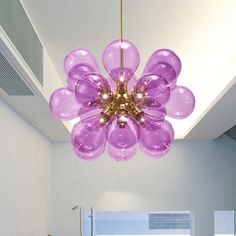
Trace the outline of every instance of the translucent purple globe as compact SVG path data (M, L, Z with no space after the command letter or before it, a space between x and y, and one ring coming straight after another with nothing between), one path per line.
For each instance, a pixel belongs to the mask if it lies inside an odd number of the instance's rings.
M80 48L78 48L73 50L65 57L64 64L64 70L66 75L68 75L72 68L74 68L74 66L78 66L77 67L82 65L85 66L89 66L87 67L92 68L93 71L99 72L99 67L97 62L96 59L93 54L86 49ZM80 70L78 71L84 73L84 72L83 68L82 70Z
M187 88L183 86L177 86L171 91L171 95L169 100L165 107L167 116L177 119L183 119L187 117L193 112L195 105L195 99L193 93Z
M107 150L111 157L117 161L121 161L128 160L132 158L133 158L137 151L137 140L138 142L137 135L137 131L135 126L132 121L128 118L126 118L127 125L126 123L125 127L120 127L117 119L114 119L111 124L108 130L107 139L108 144L107 145Z
M162 157L169 152L171 146L173 141L174 136L174 132L172 127L170 123L167 121L157 121L150 119L146 119L144 125L139 127L139 132L140 142L139 140L140 148L141 150L148 155L158 159Z
M76 84L77 84L79 79L81 79L88 74L93 73L97 72L96 71L94 68L89 65L84 64L80 64L78 65L74 65L76 66L72 67L68 74L67 82L68 84L68 88L73 91L75 90Z
M78 79L87 74L92 72L99 73L100 73L98 64L96 60L96 59L92 53L85 49L79 48L73 50L65 57L64 64L64 70L67 77L68 88L72 90L73 91L77 82Z
M116 40L112 42L105 48L102 59L103 63L103 64L109 74L110 74L111 78L117 82L121 79L121 75L124 80L130 80L139 65L140 59L139 53L136 47L130 42L126 40Z
M74 127L72 131L71 138L72 145L75 152L81 159L86 160L94 160L98 158L104 151L105 149L106 141L105 137L106 129L105 127L99 127L97 122L96 121L97 117L93 117L95 118L89 120L88 123L84 122L77 123Z
M146 74L140 79L139 80L136 85L134 90L135 92L133 97L134 97L135 102L140 103L141 106L146 107L155 108L159 108L166 104L169 99L170 95L170 86L168 82L166 80L159 76L154 74Z
M61 120L70 120L75 118L79 116L81 107L81 103L80 105L76 100L75 95L73 92L66 88L60 88L56 90L55 90L51 96L50 99L50 108L53 115L57 118Z
M108 103L111 99L111 90L107 80L102 77L102 76L98 74L91 73L84 76L80 79L79 78L75 87L75 94L76 98L79 103L83 104L83 106L88 107L101 106Z
M150 73L156 74L166 79L170 84L174 83L175 84L177 80L178 75L180 74L181 68L181 62L178 56L172 51L168 49L161 49L154 52L149 59L145 67L143 74Z

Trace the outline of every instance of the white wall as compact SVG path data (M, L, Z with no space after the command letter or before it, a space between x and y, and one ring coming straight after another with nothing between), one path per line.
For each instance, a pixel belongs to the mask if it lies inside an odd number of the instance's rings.
M139 153L135 159L124 163L117 163L105 155L100 159L94 162L84 162L76 158L71 148L70 144L55 144L53 148L54 163L53 172L53 200L54 204L53 217L53 228L54 236L74 236L79 235L78 216L78 212L72 212L71 208L77 204L82 206L87 210L90 206L94 206L95 210L123 210L127 211L140 210L150 210L154 211L163 210L189 210L193 211L195 220L194 231L196 236L212 236L214 229L213 215L215 210L231 210L236 208L236 185L235 181L236 173L236 147L235 143L225 135L216 141L212 142L176 142L170 154L164 159L157 161L148 158Z
M0 99L0 188L0 236L46 236L49 232L49 228L51 216L52 192L52 169L51 146L50 142L16 113L4 103Z
M235 142L225 136L213 142L176 142L170 154L163 160L155 161L143 156L140 152L135 159L124 163L116 163L105 154L100 160L93 162L84 162L76 158L69 143L54 144L51 154L51 143L23 119L19 116L4 103L0 101L0 202L0 236L43 236L50 233L50 220L53 219L52 225L53 236L74 236L79 235L78 212L72 212L71 208L77 204L82 205L86 210L92 205L97 210L122 210L126 211L141 210L149 211L168 210L192 210L195 217L195 236L212 236L214 228L213 217L213 210L229 210L236 209L236 186L235 182L236 152ZM51 215L51 207L53 201L53 215ZM53 200L52 198L52 186L53 187ZM52 153L53 155L53 167L52 164ZM53 186L51 181L53 176Z

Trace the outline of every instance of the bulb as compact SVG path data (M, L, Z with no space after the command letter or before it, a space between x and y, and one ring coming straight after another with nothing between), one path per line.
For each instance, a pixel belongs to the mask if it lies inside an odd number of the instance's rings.
M171 92L170 98L168 102L165 107L167 116L177 119L183 119L187 117L193 112L195 105L195 98L191 90L183 86L176 86Z
M73 92L66 88L60 88L56 90L55 90L51 96L50 99L50 108L53 115L61 120L70 120L75 118L79 116L81 108L81 106L77 101Z
M130 80L137 68L139 64L140 58L139 53L136 47L130 42L126 40L115 40L106 47L103 54L103 58L102 58L104 66L109 74L110 74L111 78L116 81L126 81Z
M99 73L99 67L97 62L96 59L92 53L85 49L79 48L73 50L65 57L64 62L64 70L67 77L68 88L74 91L76 83L77 83L78 79L79 79L85 75L92 72L97 73Z
M174 131L171 124L168 121L156 120L146 115L144 124L139 127L139 142L141 151L142 151L148 155L156 159L158 159L164 156L169 151L174 138Z
M133 158L136 153L137 149L137 133L136 128L131 120L129 119L126 120L126 124L124 126L120 126L117 119L114 119L108 128L107 143L108 141L107 150L111 157L117 161L124 161Z
M152 74L156 74L162 77L168 81L172 86L176 84L177 78L180 73L181 69L181 62L178 56L172 51L168 49L161 49L154 52L149 59L146 65L144 70L143 75L146 74L150 73Z
M76 124L72 130L71 139L75 153L82 159L85 160L94 160L96 159L104 152L106 143L105 135L106 131L106 127L104 127L100 126L99 121L99 116L97 115L98 116L91 117Z
M78 101L78 102L82 103L85 107L92 107L97 106L101 107L110 102L112 95L109 84L108 83L102 76L97 74L92 73L87 75L86 75L82 78L84 79L79 79L75 88L75 94Z
M106 93L102 95L102 98L105 100L109 98L109 95Z
M72 68L77 65L82 65L91 69L94 71L99 72L99 67L97 62L93 54L86 49L78 48L73 50L65 57L64 62L64 70L66 75L68 75ZM77 69L79 68L82 69L77 71L80 72L84 73L84 69L87 70L87 69L79 67Z
M157 75L153 74L148 74L143 76L140 80L138 80L136 87L135 85L135 90L133 94L133 99L134 97L135 102L139 103L142 107L158 108L162 107L168 100L170 96L170 87L168 82L164 79Z
M69 89L72 91L76 90L75 89L75 87L79 79L84 78L82 77L88 74L94 72L95 74L96 70L89 65L81 64L77 64L79 65L76 65L69 71L67 80L68 88Z
M119 81L122 82L126 81L125 80L124 76L123 75L121 76L120 77Z

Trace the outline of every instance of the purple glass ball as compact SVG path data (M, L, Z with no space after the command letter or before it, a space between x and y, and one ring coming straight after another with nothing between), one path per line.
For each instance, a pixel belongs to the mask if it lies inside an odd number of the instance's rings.
M64 70L66 75L68 76L72 68L77 65L85 65L91 67L89 68L93 68L93 71L99 72L99 67L97 62L96 59L93 54L86 49L80 48L78 48L73 50L65 57L64 62ZM82 71L83 73L83 70Z
M174 131L171 124L167 121L156 121L147 117L146 116L144 125L140 126L139 129L139 142L141 151L145 153L155 159L158 159L164 156L169 151L174 138Z
M137 131L135 126L133 122L128 118L127 118L125 127L120 127L117 121L117 119L114 119L108 127L107 141L108 143L107 148L108 152L113 159L117 161L124 161L133 158L137 151Z
M67 82L68 86L69 89L73 91L75 90L75 87L79 79L81 79L84 75L97 71L94 68L89 65L85 64L78 64L71 68L71 69L68 74Z
M136 47L130 42L126 40L116 40L112 42L105 48L102 59L103 63L103 64L109 74L113 80L118 81L120 74L121 76L120 69L122 69L122 73L124 74L123 79L125 80L129 80L138 67L140 60L139 52L138 51Z
M145 67L143 74L151 73L159 75L165 78L168 82L172 84L173 82L175 85L178 75L180 74L181 68L181 62L178 56L172 51L168 49L161 49L154 52L149 59Z
M50 108L53 115L61 120L70 120L75 118L78 117L80 112L81 106L77 101L73 92L70 90L66 88L59 88L53 92L50 98Z
M79 157L84 160L94 160L96 159L104 152L106 143L105 135L106 131L105 127L102 127L98 129L97 127L94 128L89 125L91 125L91 121L90 119L90 124L86 126L84 122L80 122L75 125L72 131L71 136L71 140L73 147L74 150L78 157Z
M98 74L91 73L84 76L80 79L78 81L75 88L75 93L77 101L84 105L82 106L89 107L99 107L110 102L111 98L111 90L107 80L100 75Z
M156 65L152 67L154 68L150 68L150 70L149 71L154 74L156 74L160 76L168 81L168 83L172 84L176 84L177 78L177 77L176 73L174 69L170 64L163 62L160 63Z
M165 106L167 116L177 119L183 119L187 117L193 112L195 105L195 98L191 90L183 86L176 86L171 92L170 98L168 102Z
M136 102L142 104L140 105L144 107L155 108L159 108L166 104L169 99L170 95L170 88L169 84L166 80L155 74L148 74L146 75L145 75L139 80L138 81L134 91L134 99Z

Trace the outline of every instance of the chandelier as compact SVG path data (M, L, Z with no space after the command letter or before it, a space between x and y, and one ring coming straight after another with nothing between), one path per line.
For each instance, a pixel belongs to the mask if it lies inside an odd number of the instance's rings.
M79 48L72 51L65 57L64 64L64 68L67 79L67 87L57 89L51 96L50 101L50 108L54 116L61 120L69 120L80 117L80 121L74 125L71 135L71 141L75 152L82 160L96 160L106 149L111 157L118 161L122 161L130 159L135 156L139 146L141 151L153 158L158 159L164 156L170 149L174 139L174 131L171 124L166 120L166 116L177 119L182 119L188 117L194 109L195 101L193 93L186 87L177 85L177 78L181 70L181 62L178 56L172 51L168 49L159 49L152 54L149 59L140 78L136 79L135 72L138 67L140 59L139 53L136 47L130 42L123 38L123 2L120 0L121 13L120 22L120 26L121 32L120 39L112 42L106 47L103 53L102 60L104 66L109 75L107 79L101 74L98 64L92 53L85 49Z

